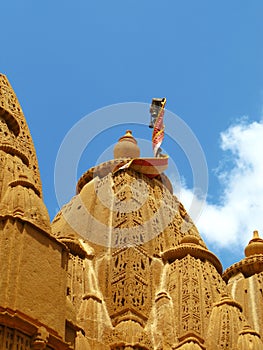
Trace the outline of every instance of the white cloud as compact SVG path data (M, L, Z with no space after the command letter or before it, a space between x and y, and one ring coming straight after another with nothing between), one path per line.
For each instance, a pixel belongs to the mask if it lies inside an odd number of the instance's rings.
M252 237L253 230L257 229L263 238L263 121L249 123L245 121L244 120L221 133L221 148L227 155L220 165L217 175L222 185L222 195L218 201L214 200L215 204L207 202L201 215L195 222L200 232L206 241L210 243L215 244L219 247L226 247L230 244L236 247L240 245L244 247ZM198 202L198 199L193 197L192 191L184 187L180 192L180 199L187 209L193 206L193 200Z

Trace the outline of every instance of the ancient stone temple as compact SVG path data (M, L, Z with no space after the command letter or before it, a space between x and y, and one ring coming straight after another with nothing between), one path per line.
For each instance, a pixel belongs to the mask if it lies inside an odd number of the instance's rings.
M114 159L87 170L78 181L76 195L69 203L64 206L51 223L42 196L41 183L35 151L23 113L13 90L5 76L0 74L0 279L0 350L62 350L66 349L87 350L159 350L163 349L192 350L263 350L263 241L256 231L245 249L245 258L223 272L220 261L207 247L183 206L173 194L171 183L164 173L168 159L140 158L140 150L130 130L120 138L114 149Z

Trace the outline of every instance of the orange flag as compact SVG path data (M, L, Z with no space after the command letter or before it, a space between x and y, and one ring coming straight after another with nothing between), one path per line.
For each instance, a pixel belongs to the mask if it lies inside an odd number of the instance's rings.
M154 155L156 158L158 155L158 151L160 151L160 147L163 141L164 137L164 125L163 121L164 117L164 109L166 101L165 97L162 101L160 106L158 112L154 125L152 137L152 144Z

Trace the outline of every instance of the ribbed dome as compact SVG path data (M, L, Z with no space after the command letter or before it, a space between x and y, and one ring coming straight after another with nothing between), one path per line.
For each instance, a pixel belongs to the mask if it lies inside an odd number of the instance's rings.
M263 346L263 344L260 338L260 337L259 333L252 329L247 325L245 325L243 329L239 334L238 343L237 342L238 348L238 350L250 350L248 349L255 350L262 350Z
M48 212L43 202L35 192L34 189L19 184L15 186L9 186L0 204L1 217L8 217L19 218L30 223L39 228L47 232L50 232L50 224Z
M115 159L122 158L136 158L140 157L140 150L137 144L137 142L133 136L131 130L127 130L125 135L121 137L116 145L115 144L114 151L114 157Z

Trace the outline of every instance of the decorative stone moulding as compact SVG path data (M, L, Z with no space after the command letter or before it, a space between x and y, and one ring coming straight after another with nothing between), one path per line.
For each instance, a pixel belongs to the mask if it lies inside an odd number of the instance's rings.
M171 263L177 259L181 259L188 255L188 254L203 261L207 260L213 264L219 273L220 274L222 274L222 266L219 260L213 253L199 245L199 241L197 237L193 236L189 237L188 235L187 237L184 241L184 237L179 246L169 249L162 253L162 257L164 261L169 261L167 262Z
M121 165L126 164L120 159L115 159L103 163L97 166L91 168L82 175L78 181L76 188L76 194L79 194L84 186L88 183L90 182L96 177L102 178L106 176L110 173L114 173L114 170L120 166ZM158 181L168 189L171 194L173 193L173 188L171 183L169 179L165 174L161 172L160 174L156 175L154 179ZM130 169L130 171L136 173L141 173L140 170L141 166L136 166L136 169Z
M180 342L174 347L173 346L173 350L207 350L206 346L204 345L204 341L199 335L194 332L189 332L179 339Z
M233 276L241 272L246 278L251 276L257 273L259 273L263 272L263 258L262 254L257 256L252 256L244 259L239 262L234 264L225 270L223 274L223 278L226 282Z
M1 142L0 146L0 150L2 150L6 153L10 154L14 156L17 155L22 161L25 165L29 166L29 159L26 154L27 153L22 151L24 150L20 148L22 147L17 148L15 144L18 142L14 141L13 140L13 145L11 145L6 142Z
M237 302L231 298L226 294L223 294L220 301L216 303L215 303L214 307L219 307L225 305L231 306L236 308L239 309L240 312L242 312L242 310L243 310L241 305Z

